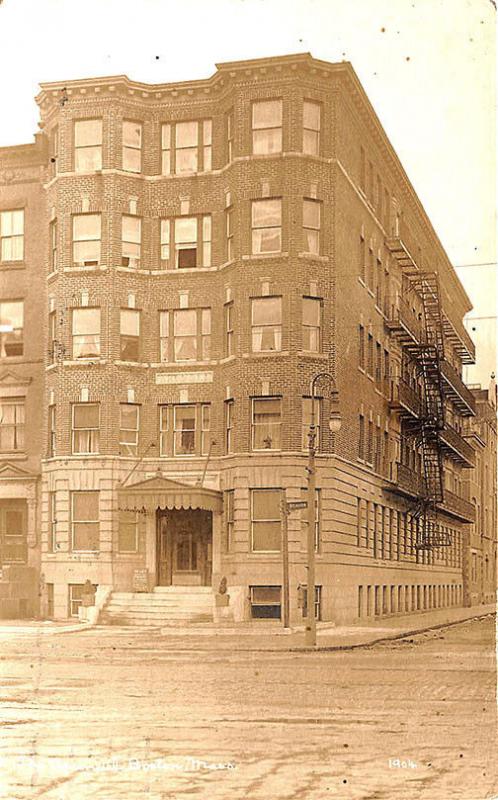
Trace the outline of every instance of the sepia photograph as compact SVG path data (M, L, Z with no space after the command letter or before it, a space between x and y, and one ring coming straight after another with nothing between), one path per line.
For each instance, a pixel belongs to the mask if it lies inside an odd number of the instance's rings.
M0 800L498 800L496 666L497 519L496 2L486 0L0 0Z

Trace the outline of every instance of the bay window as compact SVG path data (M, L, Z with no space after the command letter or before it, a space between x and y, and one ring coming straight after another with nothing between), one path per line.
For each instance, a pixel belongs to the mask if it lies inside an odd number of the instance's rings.
M139 361L140 351L140 311L135 309L120 309L120 360L135 362Z
M252 108L252 130L253 154L270 154L282 152L282 100L264 100L254 102Z
M100 357L100 338L101 316L100 308L79 308L72 311L72 327L73 359L90 359Z
M190 174L205 171L210 171L212 167L212 123L210 119L201 121L189 121L163 124L161 137L162 157L162 175L177 174Z
M162 267L168 269L187 269L207 267L211 267L211 215L205 215L197 217L182 217L174 219L161 221L161 257Z
M72 453L81 455L94 454L99 452L100 431L100 404L96 403L81 403L72 405Z
M303 104L303 153L310 155L319 155L320 151L320 137L321 109L320 104L312 101L305 100Z
M252 398L251 440L252 450L281 450L282 405L281 398L276 397Z
M99 491L74 491L70 493L71 499L70 510L71 508L71 549L75 552L94 552L99 550Z
M280 506L282 494L281 489L252 489L251 494L251 548L253 552L279 552L281 548L281 510Z
M196 456L205 455L209 452L210 432L210 404L183 404L168 406L160 406L160 456Z
M310 254L317 255L320 253L320 220L321 214L320 201L309 199L303 199L303 225L304 247L305 252Z
M120 455L138 455L139 422L139 406L134 404L123 404L120 404L120 420L119 443L119 449Z
M321 331L322 301L317 298L303 297L302 314L303 350L310 352L320 352L321 348Z
M282 207L281 199L265 199L252 201L252 254L277 253L281 251L282 227Z
M179 362L208 360L210 356L211 328L211 309L178 309L171 312L165 311L160 312L160 338L161 360Z
M132 121L123 121L122 132L122 166L123 170L137 173L141 171L142 126L141 123Z
M268 352L281 350L282 336L282 297L262 297L252 299L251 318L252 352Z
M75 172L92 172L102 169L102 120L98 119L91 120L77 120L74 124Z
M129 215L122 215L122 258L121 260L122 266L137 268L140 266L141 250L141 218Z
M77 267L94 266L98 266L100 262L101 252L101 214L80 214L73 216L73 262Z

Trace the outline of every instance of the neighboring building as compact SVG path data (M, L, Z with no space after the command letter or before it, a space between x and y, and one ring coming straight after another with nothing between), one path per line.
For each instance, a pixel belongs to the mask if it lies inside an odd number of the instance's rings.
M44 255L46 246L45 199L42 180L47 160L44 137L39 133L34 144L0 149L0 568L0 618L32 616L38 612L40 564L40 532L41 528L40 493L45 357L43 332L46 289Z
M226 580L235 618L279 616L281 603L280 501L305 498L311 378L325 369L337 381L343 424L338 435L328 432L330 386L320 385L316 507L317 615L340 622L463 603L463 554L466 532L476 518L466 477L475 464L475 450L462 435L466 419L475 416L476 398L461 380L462 363L473 363L475 348L461 321L471 305L350 64L319 62L307 54L218 65L217 73L208 80L149 86L119 76L46 84L37 99L50 155L42 189L45 205L43 250L38 251L47 291L42 489L41 564L50 615L61 617L77 613L85 580L120 591L176 585L183 598ZM289 516L291 620L302 619L306 566L306 520L296 511ZM19 202L2 196L1 207L10 210Z
M464 567L464 601L467 606L495 602L497 580L496 571L496 509L497 487L497 399L496 384L493 380L488 390L480 386L472 387L472 392L476 400L476 417L469 419L465 435L472 443L476 451L476 467L469 472L469 496L475 508L475 522L468 532L468 545L465 549L467 558Z

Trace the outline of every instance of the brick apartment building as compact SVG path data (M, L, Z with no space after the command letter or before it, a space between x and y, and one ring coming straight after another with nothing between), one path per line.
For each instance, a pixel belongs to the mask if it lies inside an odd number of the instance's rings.
M475 464L469 475L469 497L475 508L475 520L468 532L468 545L465 549L466 559L464 570L465 604L469 606L484 602L494 602L496 591L496 514L497 482L496 469L497 439L497 400L496 385L493 380L489 389L484 389L479 386L471 389L476 401L476 417L468 421L468 430L471 441L476 451Z
M473 562L476 503L494 508L491 446L496 447L495 411L461 381L462 363L474 362L474 346L461 321L471 305L350 64L320 62L306 54L219 65L211 79L149 86L119 76L43 84L38 99L42 123L36 144L0 150L1 321L16 329L5 340L0 383L2 399L0 494L2 520L22 505L26 519L2 523L2 559L8 564L10 525L27 544L28 564L40 568L41 613L58 618L76 614L85 580L110 589L130 607L132 589L176 588L184 606L203 588L211 600L225 577L233 619L280 616L282 588L281 503L305 498L311 379L320 371L332 374L338 390L343 425L338 434L329 433L330 385L320 384L315 523L317 616L338 622L485 600L494 593L494 560L485 590L466 577L466 565ZM306 580L306 519L295 511L288 516L291 621L302 619ZM486 558L495 557L494 511L486 517ZM474 430L476 405L486 407L486 437ZM488 464L487 490L475 465ZM24 302L24 352L18 331Z

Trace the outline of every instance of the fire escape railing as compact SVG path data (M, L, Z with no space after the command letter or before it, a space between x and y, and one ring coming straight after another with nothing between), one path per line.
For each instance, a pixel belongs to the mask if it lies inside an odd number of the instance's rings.
M403 263L403 285L402 310L411 304L419 309L418 322L421 330L418 340L406 342L405 347L419 377L422 393L418 419L411 418L406 424L402 423L403 434L411 440L414 436L421 455L423 478L413 516L419 520L416 548L421 550L448 545L447 537L441 535L437 521L437 511L444 501L443 463L440 435L445 425L445 411L441 365L444 359L444 335L438 278L436 273L417 271L415 263L409 272Z

